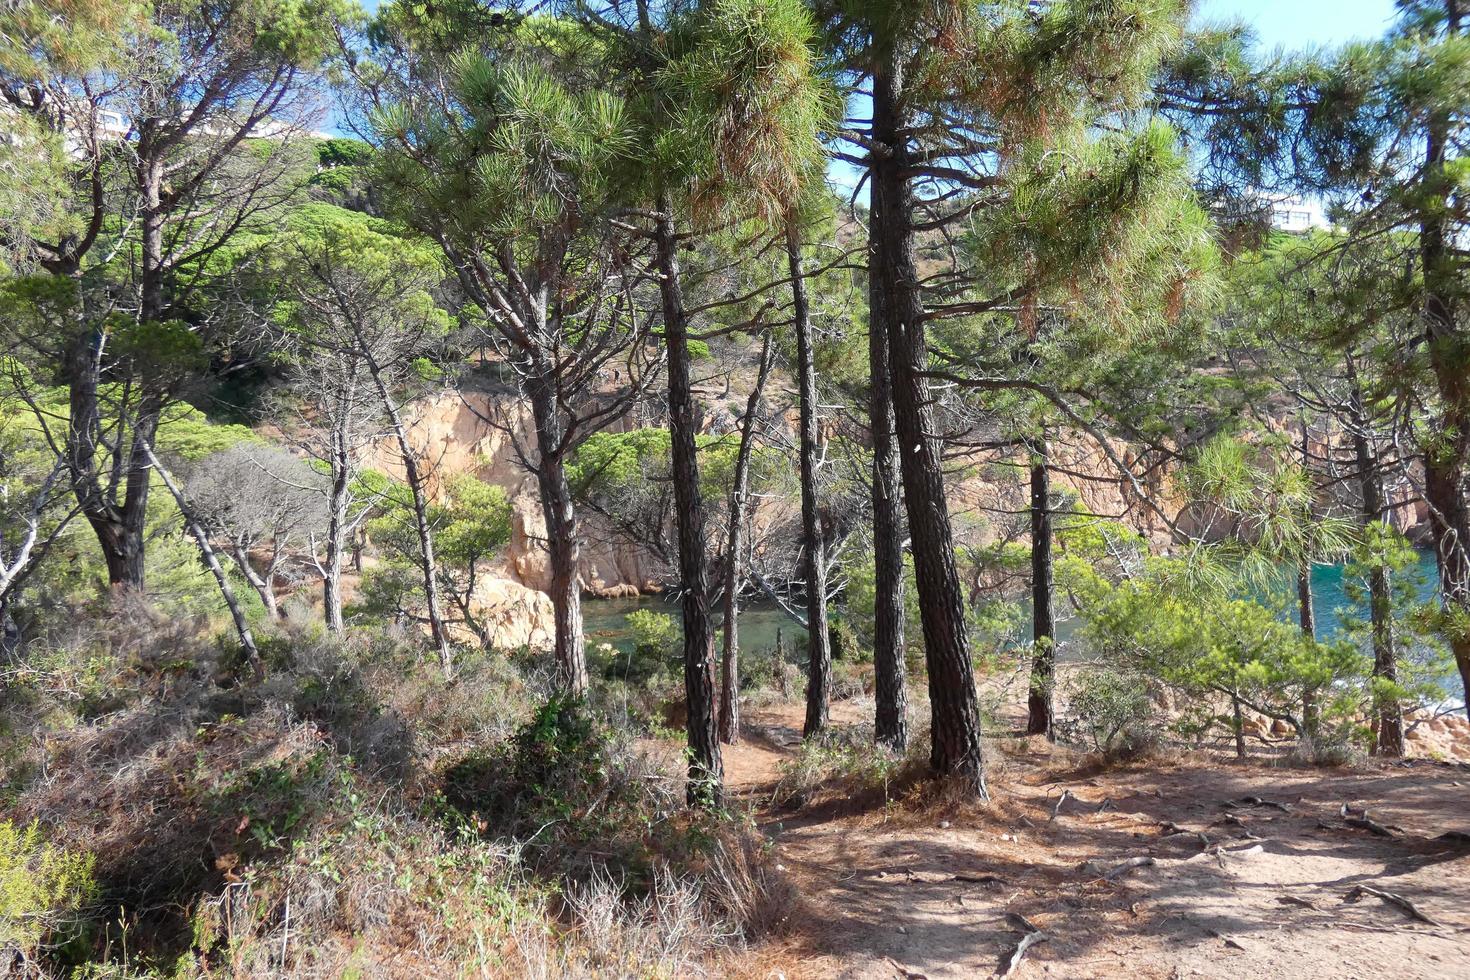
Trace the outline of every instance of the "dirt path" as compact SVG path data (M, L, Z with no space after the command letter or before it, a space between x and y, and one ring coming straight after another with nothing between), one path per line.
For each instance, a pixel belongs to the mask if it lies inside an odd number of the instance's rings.
M949 811L885 807L862 812L821 807L777 813L765 805L782 759L799 743L799 706L748 711L749 736L726 755L730 787L750 800L803 898L785 976L853 978L982 977L1000 973L1024 932L1013 915L1021 914L1049 937L1029 950L1013 977L1470 978L1470 842L1434 839L1447 830L1470 832L1470 767L1426 762L1356 771L1247 766L1212 759L1102 771L1079 769L1077 757L1024 741L998 742L991 774L995 803ZM1397 828L1389 838L1346 825L1339 811L1344 802L1368 809L1374 822ZM1372 895L1348 900L1356 885L1406 897L1437 924L1415 921L1406 911ZM1108 877L1107 873L1131 857L1152 862ZM837 722L856 720L856 707L837 706ZM1166 837L1165 821L1189 832Z

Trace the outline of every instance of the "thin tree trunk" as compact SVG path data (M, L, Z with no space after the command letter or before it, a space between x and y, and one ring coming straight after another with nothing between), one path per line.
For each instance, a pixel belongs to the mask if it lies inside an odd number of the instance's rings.
M1242 706L1239 696L1232 692L1231 697L1234 738L1237 759L1244 761L1247 757L1247 752L1243 726L1243 717Z
M425 478L411 445L396 401L389 390L378 365L369 358L368 367L395 438L411 493L416 533L420 547L420 570L424 585L431 636L439 656L443 672L447 678L453 674L453 653L442 612L432 529L428 513L428 504L424 488Z
M246 542L236 540L229 549L230 556L247 582L258 595L271 619L280 618L279 607L270 582L255 569L249 558L249 546Z
M322 569L324 618L327 630L340 635L345 629L341 583L344 545L347 531L351 469L350 452L346 444L346 436L339 426L334 428L330 438L330 459L331 480L329 494L329 518L327 536L325 565Z
M874 139L888 151L874 158L872 183L878 190L879 207L871 217L879 275L892 303L887 304L894 412L928 669L932 724L931 766L937 774L961 779L977 797L988 799L980 734L980 720L961 583L956 569L939 442L933 435L933 416L927 379L928 357L918 271L914 263L913 191L903 172L909 163L900 108L904 80L898 52L890 49L874 68Z
M724 655L722 659L719 722L719 739L727 745L739 742L739 637L738 633L739 599L743 577L743 532L748 510L748 489L750 464L754 443L754 425L772 361L772 338L768 331L764 338L756 383L749 396L741 424L740 440L729 502L723 606L723 627Z
M551 575L550 590L554 616L554 655L559 683L567 694L578 698L585 697L589 682L584 639L579 572L580 550L573 499L565 471L563 437L554 377L548 372L540 372L528 386L539 456L536 473L544 520L546 524Z
M703 502L700 491L697 451L698 422L693 400L687 326L677 253L677 242L670 194L661 193L655 236L668 363L669 417L682 599L683 645L689 755L687 796L691 805L718 805L723 796L723 770L717 722L713 632L710 614L705 555Z
M892 399L888 332L890 292L880 272L881 261L874 241L869 244L869 421L873 454L872 487L874 571L873 651L875 674L875 741L903 753L908 744L905 640L903 533L900 480ZM881 189L870 184L872 211L877 212Z
M230 613L255 680L259 682L264 679L264 668L252 633L242 608L201 522L195 518L193 510L175 481L159 460L151 447L145 443L142 448L143 456L157 473L177 504L190 533L194 538L204 561L215 580Z
M1351 356L1347 363L1350 386L1350 405L1353 442L1362 504L1361 518L1365 531L1375 522L1386 521L1386 499L1377 454L1369 437L1369 424L1362 393ZM1370 620L1374 658L1373 679L1391 688L1398 683L1396 645L1393 627L1390 571L1381 564L1375 564L1369 571ZM1376 754L1400 758L1404 753L1402 709L1396 697L1375 693L1376 723Z
M1298 603L1299 629L1308 641L1316 642L1316 626L1312 580L1313 564L1309 555L1302 557L1298 564L1296 579ZM1317 691L1309 689L1303 692L1303 732L1310 739L1315 739L1318 729ZM1305 418L1302 423L1302 463L1304 472L1310 473L1310 434ZM1310 501L1306 505L1304 517L1309 524L1315 519Z
M1031 441L1031 501L1030 505L1031 535L1033 626L1033 654L1028 699L1028 734L1053 738L1055 650L1055 621L1053 605L1053 533L1050 491L1048 447L1044 435Z
M794 326L796 336L799 397L799 466L801 483L804 573L806 596L809 668L803 736L809 738L818 735L828 726L832 665L826 591L825 536L822 531L817 495L817 387L814 349L808 299L802 265L801 245L796 217L792 215L786 223L786 247L792 286Z

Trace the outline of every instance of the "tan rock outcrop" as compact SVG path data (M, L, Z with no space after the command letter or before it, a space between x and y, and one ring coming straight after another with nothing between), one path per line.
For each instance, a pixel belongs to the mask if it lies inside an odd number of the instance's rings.
M545 593L509 579L496 577L480 579L470 602L476 616L484 626L489 644L499 650L516 650L524 648L540 651L550 650L553 646L555 625L551 600Z
M523 401L509 391L465 390L442 392L409 405L409 439L429 475L427 488L431 497L442 495L444 478L465 472L504 490L512 508L512 533L504 557L491 572L518 585L544 590L549 583L549 561L544 546L545 524L534 474L528 472L517 451L517 440L534 463L534 443L530 433L531 420ZM594 514L582 518L582 576L584 588L593 595L632 596L658 589L666 568L645 550L602 527ZM405 472L395 442L387 439L374 447L367 464L402 480Z

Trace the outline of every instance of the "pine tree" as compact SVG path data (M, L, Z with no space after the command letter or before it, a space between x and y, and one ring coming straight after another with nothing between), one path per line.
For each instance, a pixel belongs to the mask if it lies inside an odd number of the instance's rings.
M1014 189L1046 159L1035 150L1137 104L1161 54L1177 41L1184 11L1181 3L1063 2L1040 4L868 3L859 1L823 5L829 30L856 85L866 80L872 89L872 123L846 134L867 167L871 202L869 258L873 283L872 330L887 342L894 417L929 675L932 728L931 764L936 772L964 779L978 796L986 794L970 646L944 486L941 446L936 434L929 332L938 319L984 312L1016 302L1029 283L998 291L971 287L964 269L937 277L922 275L914 259L920 234L971 221L1013 199ZM1101 180L1091 209L1067 215L1068 226L1044 225L1082 247L1109 233L1116 188Z
M52 338L30 338L30 346L61 359L70 389L70 416L62 446L71 485L83 515L97 535L113 586L143 586L146 507L152 483L147 453L167 408L194 373L181 369L180 353L201 351L222 306L219 294L201 302L211 259L244 228L259 224L301 187L296 146L320 105L312 94L319 69L334 51L336 30L351 17L345 0L206 0L187 4L65 4L52 17L26 1L3 15L7 49L0 61L0 98L50 152L50 164L62 177L59 209L68 220L29 224L22 259L78 287L73 322L58 351L49 348ZM114 257L101 269L99 243L111 236ZM124 459L114 468L98 449L111 445ZM121 401L107 397L110 391L127 392Z
M817 131L825 116L816 68L811 21L796 0L712 0L691 4L638 1L631 12L621 3L577 4L578 15L607 46L614 76L626 87L635 126L649 155L628 182L634 205L655 251L664 340L668 359L668 405L678 537L691 802L717 803L722 793L709 576L705 563L705 515L700 490L697 438L700 417L693 397L689 346L693 317L686 299L680 249L689 228L708 229L736 220L755 219L778 228L793 208L819 154Z
M617 218L617 178L637 146L627 103L590 83L584 49L589 41L573 24L508 16L495 26L464 23L395 6L384 10L372 33L373 68L361 71L372 105L372 130L383 150L382 177L392 213L437 245L478 317L475 325L514 372L531 414L534 445L513 440L518 458L536 477L546 529L555 624L554 655L560 685L575 696L585 695L588 683L581 610L580 545L567 464L579 444L623 415L653 379L657 365L646 343L648 322L634 298L650 274L643 244ZM599 387L603 371L615 369L629 384L609 396ZM447 57L441 47L446 37L475 43ZM514 420L490 419L490 423L515 431Z
M1238 199L1254 189L1284 188L1326 199L1348 241L1387 243L1394 251L1396 301L1377 308L1379 317L1410 313L1419 324L1407 344L1392 354L1397 383L1416 392L1422 407L1413 430L1423 457L1422 493L1428 508L1440 574L1441 630L1452 650L1466 691L1470 692L1470 400L1470 325L1466 322L1467 265L1455 243L1469 222L1460 192L1459 150L1470 113L1470 92L1461 79L1466 11L1462 0L1400 0L1398 25L1381 41L1348 46L1328 58L1259 59L1243 32L1218 32L1198 38L1160 80L1160 105L1194 130L1207 154L1212 177ZM1343 346L1379 329L1374 321L1360 317L1337 337ZM1329 261L1335 246L1322 254Z

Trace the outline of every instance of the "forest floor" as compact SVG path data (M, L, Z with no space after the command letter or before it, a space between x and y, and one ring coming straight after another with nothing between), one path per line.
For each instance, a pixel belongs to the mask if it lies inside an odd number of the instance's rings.
M784 946L761 957L787 978L929 978L1004 975L1029 923L1047 937L1029 947L1011 977L1446 978L1470 978L1470 781L1470 766L1423 761L1327 769L1197 755L1106 767L1040 739L992 739L989 806L815 800L797 809L771 804L781 765L800 746L801 705L748 709L743 742L725 752L728 786L751 806L800 896ZM1365 809L1383 834L1347 823L1342 804ZM858 703L834 705L834 725L857 724L863 713ZM1421 917L1367 888L1409 901Z

